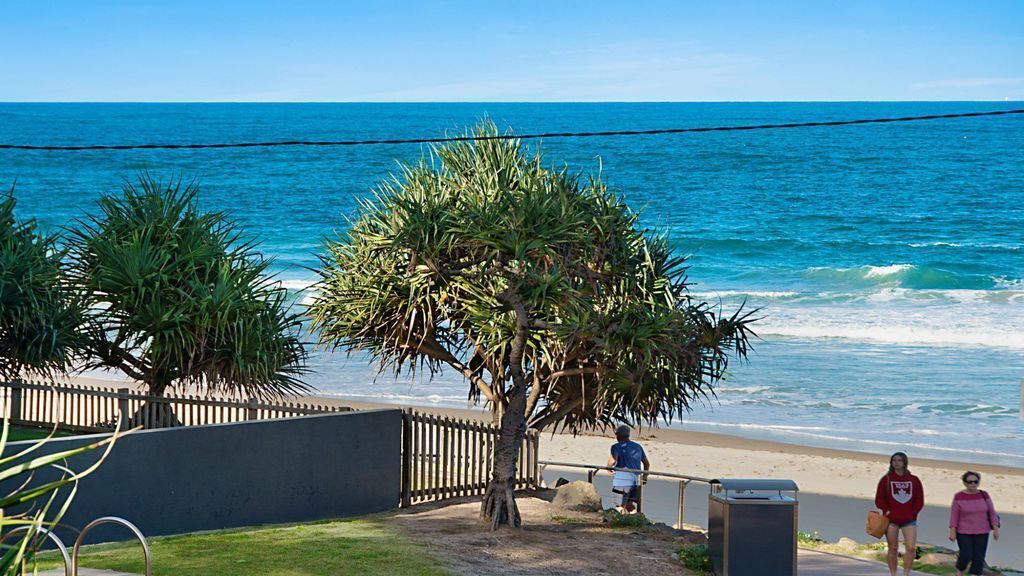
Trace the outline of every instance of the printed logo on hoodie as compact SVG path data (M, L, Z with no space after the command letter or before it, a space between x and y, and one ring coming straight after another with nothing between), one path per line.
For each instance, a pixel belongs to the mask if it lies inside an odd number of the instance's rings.
M905 504L911 500L913 496L913 486L911 481L890 481L892 499L902 504Z

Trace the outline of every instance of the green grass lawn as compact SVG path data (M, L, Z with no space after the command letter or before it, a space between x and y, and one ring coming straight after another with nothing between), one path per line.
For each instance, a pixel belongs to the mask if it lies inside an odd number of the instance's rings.
M298 575L326 575L343 574L437 576L450 574L437 560L427 555L424 547L399 535L381 518L371 517L317 523L230 530L149 539L153 560L153 573L157 576L201 575L205 576ZM136 543L117 543L84 547L80 566L142 574L144 565L141 547ZM59 560L51 551L39 555L40 570L61 567Z
M51 434L52 429L46 428L42 428L15 426L10 426L8 433L8 442L14 442L26 440L34 440L44 438ZM59 431L53 434L55 436L67 436L71 434Z

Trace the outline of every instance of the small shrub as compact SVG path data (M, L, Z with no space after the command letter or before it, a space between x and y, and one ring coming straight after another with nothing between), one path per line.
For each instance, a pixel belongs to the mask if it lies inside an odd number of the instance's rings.
M635 514L624 514L614 509L609 509L602 512L603 519L610 527L617 528L643 528L651 525L651 523L644 515L639 513Z
M820 535L818 531L815 531L811 533L802 532L798 532L797 537L798 542L804 544L811 544L824 543L825 541Z
M690 570L699 571L706 574L712 573L713 569L710 559L708 549L706 545L696 545L679 549L678 556L680 561L684 567Z

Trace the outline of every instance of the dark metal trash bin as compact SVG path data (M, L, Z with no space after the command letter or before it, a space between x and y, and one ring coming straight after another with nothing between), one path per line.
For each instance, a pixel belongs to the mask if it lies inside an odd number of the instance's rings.
M711 481L711 491L709 495L708 520L709 554L716 576L780 576L797 574L797 485L791 480L761 479L717 479Z

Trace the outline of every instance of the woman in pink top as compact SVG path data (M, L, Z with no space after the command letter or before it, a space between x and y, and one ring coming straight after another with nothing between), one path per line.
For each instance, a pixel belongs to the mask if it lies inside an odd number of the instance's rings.
M962 477L965 489L955 495L951 509L949 540L958 542L959 554L956 566L958 576L962 576L970 563L970 575L981 575L985 564L984 560L988 543L988 535L991 530L994 539L999 540L999 517L987 492L979 490L980 474L968 470Z

